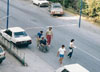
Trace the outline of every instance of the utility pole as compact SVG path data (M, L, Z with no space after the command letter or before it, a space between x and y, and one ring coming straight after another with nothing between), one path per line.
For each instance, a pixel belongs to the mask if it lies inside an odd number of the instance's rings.
M63 0L63 6L65 9L64 5L65 7L65 0Z
M9 19L9 0L7 0L7 20L6 29L8 29Z
M83 1L81 0L81 2L80 13L79 23L79 27L80 29L81 21L81 17L82 11Z

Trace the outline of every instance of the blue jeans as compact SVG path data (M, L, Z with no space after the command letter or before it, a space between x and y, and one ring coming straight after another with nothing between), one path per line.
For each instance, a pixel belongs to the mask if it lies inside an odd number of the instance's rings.
M68 55L69 57L70 58L71 58L73 53L73 48L70 50L72 50L71 53L70 51Z

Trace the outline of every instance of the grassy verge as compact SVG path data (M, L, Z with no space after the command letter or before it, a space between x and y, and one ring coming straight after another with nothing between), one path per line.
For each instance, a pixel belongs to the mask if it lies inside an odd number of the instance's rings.
M99 17L97 21L95 18L89 17L85 15L82 14L82 19L83 19L92 23L93 24L94 24L100 27L100 19ZM74 10L75 9L69 8L65 8L65 12L69 13L73 15L78 15L79 17L79 13Z

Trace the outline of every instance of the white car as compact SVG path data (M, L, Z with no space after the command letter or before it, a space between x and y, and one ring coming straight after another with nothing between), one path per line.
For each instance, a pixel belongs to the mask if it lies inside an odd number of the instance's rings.
M20 46L24 45L27 46L32 43L32 40L30 36L28 35L27 34L24 29L23 29L19 27L11 27L13 28L4 29L6 30L1 30L0 32L4 38L5 38L9 41L16 45L16 46Z
M5 58L5 52L1 45L0 46L0 65Z
M64 65L66 66L61 67L55 71L58 72L89 72L89 71L79 64L75 63L77 64Z
M49 7L49 11L51 15L64 15L64 11L62 5L59 3L51 3Z
M39 6L48 6L49 5L49 1L45 0L32 0L33 2L33 4L35 4Z

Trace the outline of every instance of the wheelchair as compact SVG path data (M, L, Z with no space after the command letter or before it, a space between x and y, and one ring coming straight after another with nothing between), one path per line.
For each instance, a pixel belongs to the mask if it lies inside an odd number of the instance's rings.
M45 53L46 52L48 52L48 46L47 45L39 44L39 50Z

